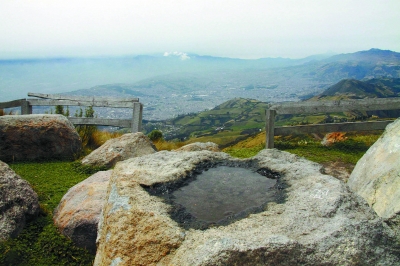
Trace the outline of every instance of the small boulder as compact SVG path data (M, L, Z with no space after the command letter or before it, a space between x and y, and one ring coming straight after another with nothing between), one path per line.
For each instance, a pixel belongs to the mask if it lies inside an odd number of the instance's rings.
M208 142L204 143L200 142L198 142L194 143L188 144L175 150L176 151L180 152L183 151L197 151L206 150L216 152L220 152L218 145L212 142Z
M93 253L96 253L96 248L97 228L102 207L105 201L107 189L112 170L100 171L80 183L69 189L67 193L64 195L54 213L53 219L56 226L62 234L69 238L78 246L86 249Z
M357 163L348 181L348 186L359 195L364 198L380 217L394 221L400 221L400 132L400 119L397 119L396 121L388 125L385 131L379 139L374 143ZM398 222L397 229L400 225L400 222Z
M7 161L5 162L28 160L53 159L73 159L80 152L82 145L80 138L72 123L63 115L9 115L0 117L0 160Z
M95 150L87 156L80 161L83 165L112 167L119 161L122 161L131 158L138 157L154 153L157 151L155 147L148 137L139 131L138 133L131 133L125 134L120 137L108 140L102 146Z
M0 161L0 241L4 241L11 237L16 237L21 231L27 222L37 216L39 212L38 196L33 190L28 182L24 180L19 176L4 162Z

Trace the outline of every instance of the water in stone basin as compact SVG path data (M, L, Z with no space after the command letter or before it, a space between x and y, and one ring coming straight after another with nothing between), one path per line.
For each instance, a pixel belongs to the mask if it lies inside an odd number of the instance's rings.
M195 180L173 192L172 196L174 202L183 206L186 211L198 219L210 223L214 223L231 217L245 210L261 206L267 202L273 201L275 192L272 188L276 185L277 180L265 177L249 169L224 166L220 166L208 170L197 176Z

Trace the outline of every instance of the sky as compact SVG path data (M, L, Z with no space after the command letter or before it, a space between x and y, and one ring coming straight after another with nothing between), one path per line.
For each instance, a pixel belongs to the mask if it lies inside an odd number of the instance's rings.
M181 52L215 56L252 59L256 58L275 57L299 58L328 52L347 53L376 48L400 52L400 0L394 0L158 0L106 0L0 0L0 59L49 57L112 56L151 54L163 54L167 52Z

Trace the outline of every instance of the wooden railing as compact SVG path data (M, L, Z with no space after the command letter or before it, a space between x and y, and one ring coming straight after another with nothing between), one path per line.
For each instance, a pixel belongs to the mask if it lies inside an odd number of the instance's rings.
M294 126L275 127L274 124L276 115L285 114L299 114L322 113L329 113L355 111L393 110L400 109L400 97L394 98L374 98L358 100L321 101L315 102L296 102L277 104L273 104L266 111L266 148L274 148L274 135L283 135L312 133L341 132L358 131L379 130L384 129L391 121L352 122L340 123L335 123L317 124Z
M21 114L32 114L32 106L55 106L59 105L64 106L86 106L99 107L122 108L132 108L132 119L111 119L97 118L75 117L67 117L74 125L94 125L113 126L127 128L131 128L132 132L141 132L143 105L140 103L138 98L121 98L99 97L77 96L73 96L54 94L28 93L28 96L40 98L40 99L33 98L23 99L0 103L0 109L17 107L21 107Z

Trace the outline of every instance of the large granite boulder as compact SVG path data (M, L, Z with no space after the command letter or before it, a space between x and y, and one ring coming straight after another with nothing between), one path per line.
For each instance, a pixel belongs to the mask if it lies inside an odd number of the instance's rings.
M33 190L28 182L22 179L4 162L0 161L0 241L6 240L11 237L16 237L20 232L28 221L36 217L39 212L38 196Z
M68 237L78 246L86 249L93 253L96 253L96 248L97 228L102 208L105 202L107 189L112 170L100 171L71 188L68 191L63 197L54 212L53 219L56 226L62 234Z
M396 244L393 232L386 225L360 197L350 191L344 183L330 176L321 174L321 166L286 152L275 150L263 150L255 157L247 159L235 159L224 153L207 151L191 152L170 152L162 151L154 154L119 162L114 169L109 185L107 198L99 224L98 246L94 265L398 265L400 260L400 247ZM191 222L194 216L186 213L177 205L171 205L170 200L176 196L170 196L171 190L184 191L190 180L196 179L196 174L213 167L222 168L221 164L241 168L248 168L278 180L271 193L279 196L276 200L254 208L254 213L244 215L224 213L231 222L224 224L212 224L205 228L187 227L185 221ZM203 204L205 209L207 201L193 198L192 205ZM225 179L221 178L217 183L224 184ZM240 199L241 194L233 196Z
M108 140L100 147L92 152L81 161L82 165L99 166L112 167L119 161L154 153L157 151L155 147L148 137L139 131L138 133L131 133L125 134L120 137Z
M396 121L388 125L385 131L379 139L374 143L357 163L348 181L348 186L359 195L364 198L367 202L375 211L378 215L388 220L397 221L397 225L393 225L395 230L400 230L400 119L397 119Z
M200 142L194 142L196 143L191 143L181 147L175 150L176 151L198 151L207 150L215 152L220 152L220 150L217 144L212 142L208 142L204 143Z
M65 116L59 115L11 115L0 117L0 160L8 162L18 160L62 159L73 159L80 151L82 147L81 140L73 125Z

